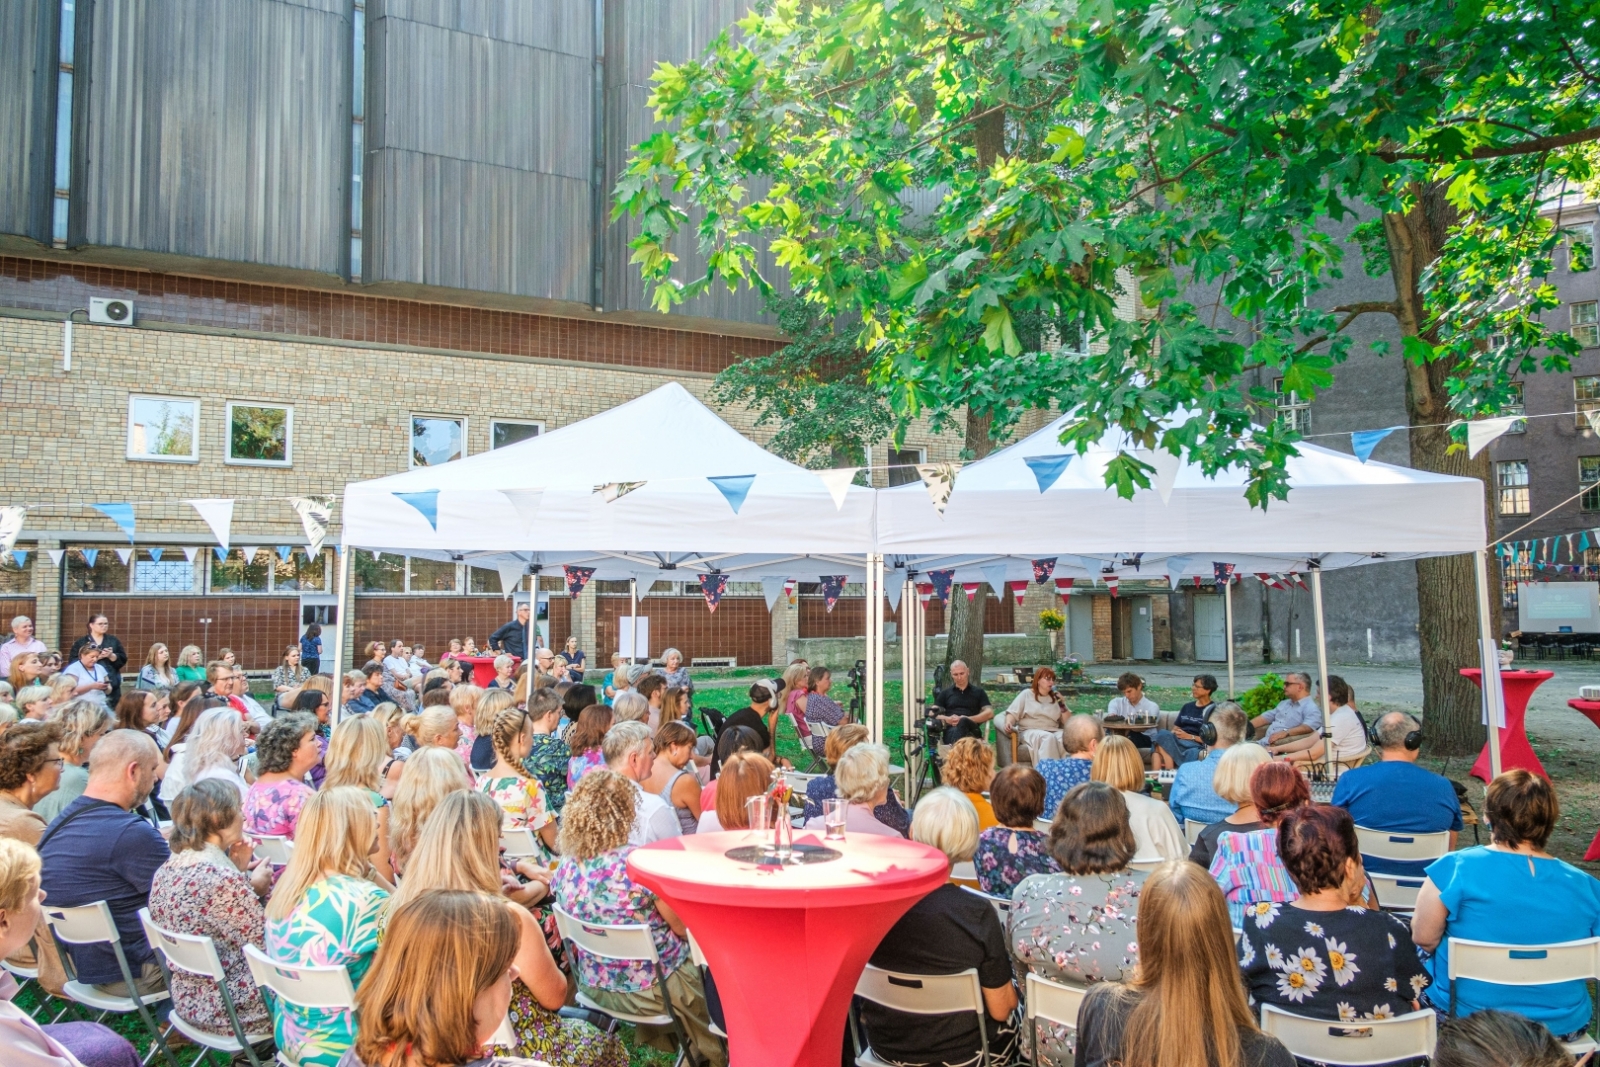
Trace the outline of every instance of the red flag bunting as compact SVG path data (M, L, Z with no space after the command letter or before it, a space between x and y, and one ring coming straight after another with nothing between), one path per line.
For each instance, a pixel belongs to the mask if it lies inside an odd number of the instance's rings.
M976 582L963 582L962 588L966 595L969 602L973 602L980 583Z
M1016 605L1022 605L1028 584L1027 580L1016 580L1008 582L1008 585L1015 598Z

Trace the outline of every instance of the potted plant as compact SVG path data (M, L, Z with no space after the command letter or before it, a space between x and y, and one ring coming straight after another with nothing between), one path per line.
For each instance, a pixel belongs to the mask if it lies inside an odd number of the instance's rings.
M1049 636L1052 660L1059 655L1058 645L1059 636L1065 625L1065 617L1062 611L1056 608L1046 608L1039 613L1039 620L1041 627Z

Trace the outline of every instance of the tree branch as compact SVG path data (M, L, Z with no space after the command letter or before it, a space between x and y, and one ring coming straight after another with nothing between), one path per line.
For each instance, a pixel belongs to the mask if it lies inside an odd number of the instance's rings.
M1594 126L1564 134L1539 137L1508 145L1480 146L1464 156L1451 157L1419 152L1378 152L1373 154L1387 162L1414 160L1437 162L1452 162L1464 159L1474 160L1506 157L1542 152L1600 139L1600 126Z
M1231 148L1233 144L1225 144L1198 157L1177 174L1169 178L1159 179L1133 192L1115 207L1119 208L1130 203L1155 190L1179 181L1203 163Z
M1332 332L1323 334L1306 342L1295 351L1295 355L1304 354L1320 344L1343 332L1357 318L1363 314L1372 313L1386 313L1399 317L1399 310L1398 302L1368 301L1334 307L1333 311L1347 313Z

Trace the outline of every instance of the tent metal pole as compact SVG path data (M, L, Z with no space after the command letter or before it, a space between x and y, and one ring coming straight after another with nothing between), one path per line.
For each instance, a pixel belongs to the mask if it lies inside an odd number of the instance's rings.
M346 670L345 659L346 641L354 638L353 624L349 614L351 579L350 558L354 550L346 545L339 554L338 588L336 602L337 639L335 645L333 660L333 721L336 725L342 717L343 676Z
M914 647L917 642L916 623L918 602L914 579L909 570L903 584L901 599L902 608L901 615L902 673L902 737L909 735L914 714L914 703L916 692L912 680L914 676L912 672L916 665Z
M1328 678L1327 653L1320 565L1312 560L1311 575L1311 584L1313 603L1319 677L1321 693L1323 742L1325 766L1331 777L1334 763L1334 756L1330 731L1330 698Z
M1492 683L1490 671L1499 672L1498 645L1493 630L1487 569L1487 549L1479 549L1474 552L1474 565L1480 635L1481 659L1481 681L1486 711L1491 781L1500 775L1502 769L1500 724L1504 713L1501 704L1501 687Z
M875 742L883 741L883 660L884 654L883 591L884 571L882 554L874 553L868 555L866 581L867 646L866 653L866 701L865 714L870 735Z
M1231 604L1231 587L1234 582L1231 574L1225 579L1224 588L1226 634L1226 652L1229 699L1236 699L1235 678L1235 659L1233 614Z
M630 634L628 651L628 660L630 668L635 665L635 656L637 645L637 578L630 578Z

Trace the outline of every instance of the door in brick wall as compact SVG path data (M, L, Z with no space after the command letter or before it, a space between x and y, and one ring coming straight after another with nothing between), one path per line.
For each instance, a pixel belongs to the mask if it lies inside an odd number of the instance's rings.
M1065 631L1067 638L1065 654L1075 656L1082 662L1088 663L1094 661L1093 605L1091 597L1081 596L1068 596L1064 605L1067 617Z
M1221 595L1197 595L1192 596L1195 652L1196 660L1204 662L1225 662L1227 658L1226 651L1226 629L1225 606Z
M1154 660L1154 649L1153 632L1154 612L1151 596L1132 598L1132 658L1139 660Z
M320 638L322 643L323 655L317 669L323 673L331 673L335 650L339 647L340 633L338 614L338 598L330 594L302 594L299 598L299 618L298 635L303 636L310 625L315 624L321 627Z

